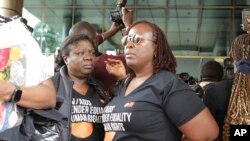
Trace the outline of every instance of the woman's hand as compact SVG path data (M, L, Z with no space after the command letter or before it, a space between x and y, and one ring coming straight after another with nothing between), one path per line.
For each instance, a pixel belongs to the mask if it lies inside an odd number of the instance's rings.
M108 73L116 77L117 80L120 80L126 77L126 70L124 65L122 61L121 60L111 59L109 58L105 61L106 65L106 69Z
M14 93L15 85L9 82L4 81L0 80L0 100L2 100L9 101L11 98L13 91Z
M128 27L129 29L129 27L133 22L133 17L134 11L130 9L126 9L125 7L122 7L122 12L123 16L122 19L126 29L126 31Z

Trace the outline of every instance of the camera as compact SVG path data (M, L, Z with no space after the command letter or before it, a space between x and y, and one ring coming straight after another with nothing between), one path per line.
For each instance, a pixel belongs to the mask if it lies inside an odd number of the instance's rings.
M117 5L116 9L111 11L110 13L110 17L111 21L115 22L119 24L123 24L122 17L122 7L124 7L126 5L127 1L128 0L117 0Z

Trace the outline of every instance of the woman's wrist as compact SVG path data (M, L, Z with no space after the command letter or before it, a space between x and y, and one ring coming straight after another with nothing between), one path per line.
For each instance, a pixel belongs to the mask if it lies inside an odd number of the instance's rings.
M7 93L4 97L4 101L10 101L12 97L14 90L15 92L16 86L13 84L9 86L9 90L8 88L7 91L8 95Z
M132 25L128 24L130 25L125 25L125 30L127 31L130 27Z
M9 102L16 102L20 101L20 100L22 96L22 91L20 87L16 85L15 86L14 92L13 90L10 100L9 98Z
M99 35L101 36L103 41L105 41L105 36L102 34Z
M6 95L3 97L4 101L6 101L7 102L11 100L12 95Z

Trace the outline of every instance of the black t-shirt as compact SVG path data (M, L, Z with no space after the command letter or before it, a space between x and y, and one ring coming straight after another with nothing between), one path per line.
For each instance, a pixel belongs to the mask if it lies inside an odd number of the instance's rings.
M142 84L129 94L128 96L124 96L125 92L127 86L129 81L126 82L123 86L118 92L117 96L113 98L111 102L105 107L103 112L102 118L104 125L105 131L112 131L116 132L115 136L113 141L177 141L181 140L182 135L177 127L182 125L187 122L195 116L205 108L204 104L203 104L199 98L192 89L177 76L169 72L165 71L161 71L153 75Z
M104 129L102 123L101 115L103 110L104 105L101 101L100 97L94 90L90 85L86 95L82 95L77 92L77 91L73 90L72 95L72 106L71 113L72 111L71 118L71 135L72 133L71 141L103 141L104 137Z
M232 86L233 84L233 79L228 79L223 81L222 81L211 84L207 87L204 93L203 100L203 101L207 107L208 107L215 119L219 127L220 132L219 137L220 140L222 140L222 133L223 129L224 121L227 111L230 99Z

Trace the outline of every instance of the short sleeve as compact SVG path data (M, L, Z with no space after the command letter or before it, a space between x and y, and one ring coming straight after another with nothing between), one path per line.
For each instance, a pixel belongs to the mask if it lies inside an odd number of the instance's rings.
M202 111L205 107L203 103L200 99L190 87L190 86L181 80L179 79L174 79L166 88L165 92L164 93L165 97L163 99L163 106L165 111L170 119L176 126L180 126L184 124L193 118Z

